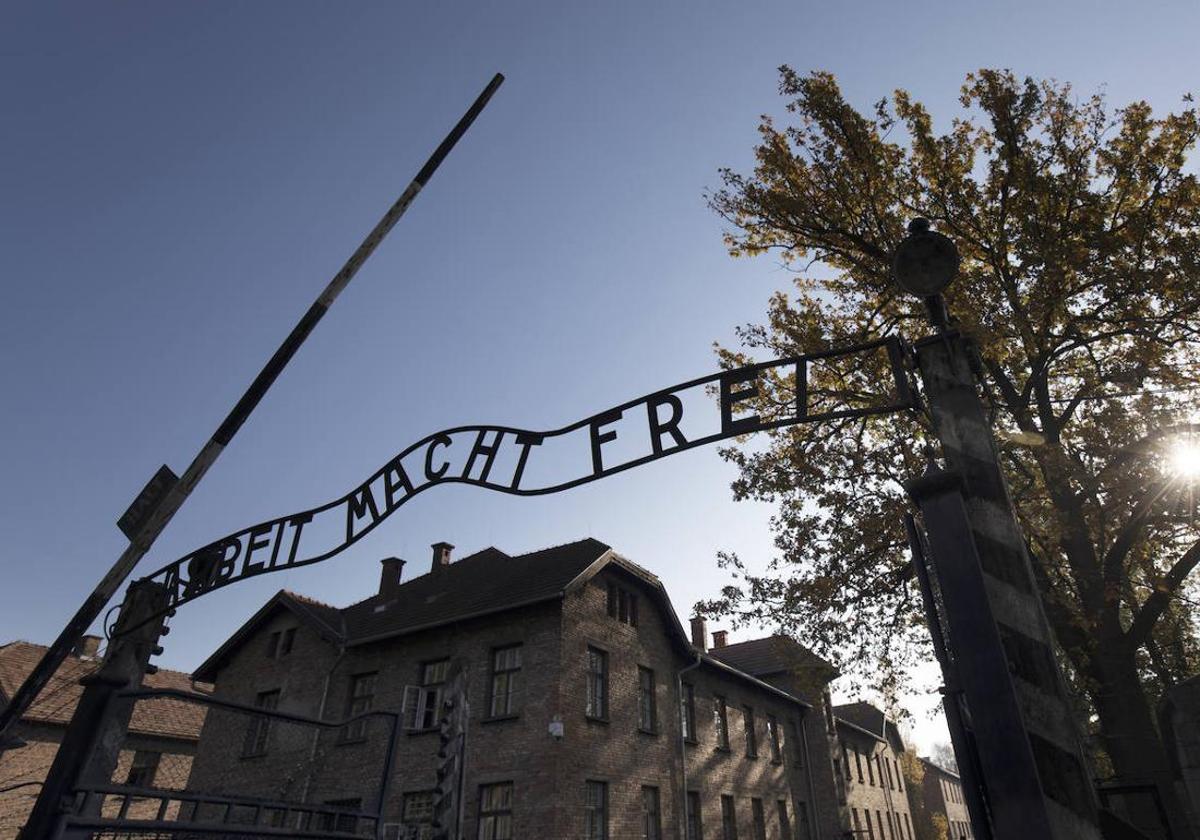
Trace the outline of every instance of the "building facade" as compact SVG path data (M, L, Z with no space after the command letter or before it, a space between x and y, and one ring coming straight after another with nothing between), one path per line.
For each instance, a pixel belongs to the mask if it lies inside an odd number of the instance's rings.
M1174 771L1178 798L1187 805L1194 833L1200 837L1200 674L1182 681L1166 691L1158 712L1160 725ZM1126 812L1125 816L1128 820L1136 815ZM1110 800L1108 808L1114 804Z
M805 731L807 759L814 770L808 777L813 818L818 835L823 838L841 838L846 836L849 820L845 786L834 770L839 755L837 736L829 685L839 675L833 666L790 638L779 635L731 644L726 643L726 634L720 631L713 634L714 644L708 653L729 665L773 685L806 702L813 710L809 717L810 724Z
M0 749L0 840L15 838L28 817L81 695L79 680L99 667L99 637L85 635L74 653L63 663L13 731L17 741ZM112 781L117 784L164 789L183 789L187 784L204 716L204 707L170 700L157 700L136 705ZM0 647L0 705L6 704L46 651L46 647L17 640ZM145 678L144 687L191 690L191 678L185 674L164 669ZM135 809L130 816L140 816Z
M190 778L193 789L382 812L388 838L420 838L430 835L438 744L436 712L451 674L461 671L467 684L466 769L462 792L463 837L497 840L512 838L741 838L745 840L831 840L839 822L824 802L833 783L820 708L793 692L733 666L708 647L702 623L686 635L657 577L592 539L512 557L492 547L452 563L449 544L437 543L430 573L403 583L403 560L385 559L378 593L359 603L339 609L286 593L276 595L196 671L196 678L213 681L217 698L332 721L379 709L397 711L400 730L391 773L386 775L387 720L367 720L330 732L296 731L210 711Z
M877 708L867 703L859 702L834 707L839 751L834 770L844 781L852 836L869 840L915 840L915 835L908 788L902 772L900 759L906 749L897 727Z
M925 818L918 827L918 840L973 840L973 833L971 823L959 776L933 763L927 759L920 758L923 771L922 789L919 794L923 798Z

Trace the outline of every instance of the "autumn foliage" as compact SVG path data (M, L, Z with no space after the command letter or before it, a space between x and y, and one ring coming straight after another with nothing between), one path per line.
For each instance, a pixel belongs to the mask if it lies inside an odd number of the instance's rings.
M771 298L765 323L740 329L741 347L719 350L727 365L850 344L895 333L915 339L929 332L921 302L899 292L890 277L891 258L911 218L924 215L955 241L962 255L962 273L946 293L950 314L979 350L981 377L1015 504L1069 678L1081 696L1081 720L1093 720L1098 752L1118 775L1155 775L1164 760L1151 709L1163 689L1198 668L1195 568L1200 561L1200 519L1189 478L1171 459L1178 447L1200 442L1200 411L1200 187L1188 157L1200 133L1200 118L1188 97L1178 112L1157 117L1143 101L1112 109L1101 95L1080 97L1065 84L1019 79L1008 71L983 70L968 77L960 92L962 111L940 131L923 105L901 90L864 112L847 102L831 74L800 75L784 67L779 90L787 100L786 126L764 116L753 172L722 171L723 186L708 201L728 223L727 243L734 256L776 253L795 273L794 287ZM778 625L888 689L903 663L929 656L900 516L907 505L901 483L923 470L930 428L926 414L918 412L785 428L724 453L739 469L734 495L776 503L773 525L778 553L768 570L752 570L735 555L721 556L734 579L719 598L702 605L710 613ZM842 373L850 390L888 376L881 359Z

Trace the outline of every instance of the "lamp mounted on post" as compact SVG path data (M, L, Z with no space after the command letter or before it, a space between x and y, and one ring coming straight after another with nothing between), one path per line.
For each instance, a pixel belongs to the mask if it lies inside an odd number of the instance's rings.
M929 219L919 217L912 220L907 227L908 234L898 247L893 261L893 272L897 282L903 290L922 298L928 310L931 322L940 331L948 328L947 311L941 293L957 275L960 264L959 252L954 242L944 235L932 230Z
M909 235L898 245L893 264L897 285L923 300L936 333L913 343L914 359L945 466L931 465L924 475L905 484L920 511L924 534L912 532L914 563L927 563L937 589L924 593L931 630L943 633L947 705L962 704L948 712L948 720L961 722L953 733L976 836L1033 840L1100 840L1098 804L1072 715L1073 710L1054 656L1054 644L998 457L993 431L979 393L979 383L969 337L952 328L942 293L958 273L961 259L953 240L930 229L929 220L916 217L908 226ZM940 610L932 601L934 590L940 595Z

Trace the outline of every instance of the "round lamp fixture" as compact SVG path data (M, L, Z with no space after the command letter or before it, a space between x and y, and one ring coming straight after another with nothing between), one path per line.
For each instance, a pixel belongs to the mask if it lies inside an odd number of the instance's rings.
M908 226L909 235L899 244L894 259L893 268L896 281L907 292L925 298L940 294L957 274L960 262L959 253L953 241L944 235L930 230L930 221L923 218L916 218Z

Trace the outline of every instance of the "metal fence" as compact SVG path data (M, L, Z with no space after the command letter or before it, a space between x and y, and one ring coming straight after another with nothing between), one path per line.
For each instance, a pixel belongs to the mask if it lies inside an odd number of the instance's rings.
M369 711L337 721L325 721L277 710L273 693L258 694L255 705L234 703L203 694L166 689L126 692L119 695L133 702L131 722L111 783L77 790L61 825L59 838L106 840L179 840L183 838L323 838L384 838L382 810L386 801L400 718L395 712ZM199 743L181 736L203 720Z

